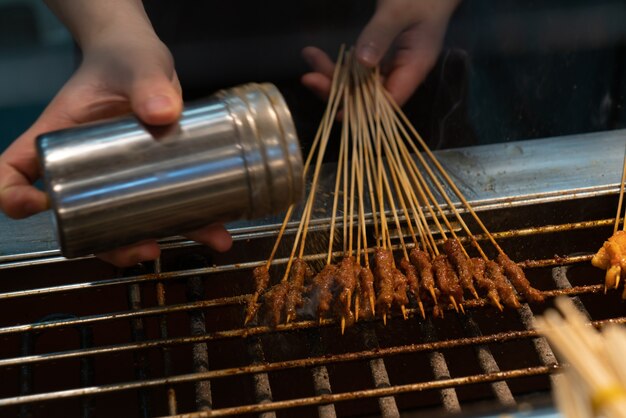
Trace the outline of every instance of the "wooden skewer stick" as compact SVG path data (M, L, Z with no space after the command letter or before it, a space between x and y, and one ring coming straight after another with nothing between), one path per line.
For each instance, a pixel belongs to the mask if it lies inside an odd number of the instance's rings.
M397 104L393 100L388 92L384 91L383 93L389 98L389 101L396 111L396 113L404 121L406 125L420 144L432 162L446 181L450 187L474 219L478 224L489 240L496 249L498 253L504 255L505 253L497 243L492 235L485 226L466 199L452 180L447 172L436 158L432 152Z
M341 181L343 161L343 155L345 151L345 141L343 141L343 132L342 135L342 140L340 141L340 145L338 161L337 165L335 185L334 191L333 202L331 213L331 222L330 227L328 249L328 253L326 263L328 266L331 263L332 259L334 239L335 228L336 222L336 215L338 203L340 181Z
M428 174L432 182L442 197L446 202L450 211L453 213L471 241L473 245L479 252L481 256L486 260L488 259L484 252L460 215L455 205L451 200L442 185L439 179L422 156L419 150L404 127L400 122L396 115L392 115L396 121L396 125L400 130L413 150L421 165ZM425 180L421 174L421 172L413 160L411 160L415 170L421 182L425 183ZM427 186L423 188L429 193L430 200L434 202L438 207L438 203L430 191L431 190ZM443 212L442 208L439 207L439 211ZM449 227L450 231L452 231L451 225ZM391 103L395 108L395 103Z
M422 205L417 200L411 188L409 188L414 202L414 207L418 209L419 218L416 219L416 223L420 231L420 235L422 246L431 256L438 255L438 250L422 209ZM368 93L364 98L367 107L374 107L371 102L374 100L374 97L378 97L374 87L375 83L372 82L368 83L369 89ZM372 117L368 114L368 120L371 126L372 122ZM429 209L431 208L427 205ZM413 208L414 212L415 208Z
M329 100L323 115L320 125L319 125L310 150L303 167L303 177L306 178L309 168L327 124L331 111L335 106L334 102L338 100L337 94L339 78L339 73L343 59L345 46L341 44L337 60L337 64L333 73L333 79L329 96ZM269 269L278 249L288 223L291 218L295 205L291 205L288 209L286 213L273 248L267 261L265 267Z
M300 256L303 256L310 218L315 199L319 175L330 135L331 126L337 112L338 106L341 101L339 97L335 102L327 121L320 146L312 180L311 187L305 208L296 236L292 250L287 265L284 278L288 276L298 245L300 243ZM345 69L341 70L341 78L338 89L338 93L343 97L343 90L347 79ZM300 236L302 236L301 242L299 242Z
M613 234L617 232L620 219L622 203L623 203L624 190L626 179L626 151L624 156L622 176L621 178L619 198L618 202L617 211L614 227ZM623 223L623 230L626 230L626 220Z

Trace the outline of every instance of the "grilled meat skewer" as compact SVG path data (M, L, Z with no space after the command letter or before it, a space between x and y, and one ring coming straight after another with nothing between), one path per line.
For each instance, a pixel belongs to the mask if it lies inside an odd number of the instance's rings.
M394 300L393 255L391 251L380 248L376 248L374 254L375 265L374 272L375 286L376 284L377 299L376 301L377 311L383 315L383 319L386 325L386 315L390 312L391 306Z
M337 266L330 264L328 264L314 277L311 292L312 297L317 303L317 314L320 322L325 314L330 311L333 298L333 291L337 274Z
M421 302L418 272L415 266L411 264L409 260L403 257L400 262L400 267L403 271L406 277L409 292L414 296L418 304L422 318L426 319L425 318L425 313L422 301Z
M344 257L338 267L336 277L336 283L338 291L337 299L337 310L339 311L341 318L341 329L343 334L347 320L349 324L354 323L354 317L351 310L352 298L357 283L358 267L355 263L353 257Z
M501 311L503 310L495 283L490 279L486 275L486 262L481 258L472 258L470 261L472 265L472 271L474 280L479 288L485 292L492 303Z
M532 303L539 303L544 301L544 295L538 290L532 287L526 277L522 269L505 254L498 255L497 260L498 264L502 267L506 276L518 292L524 296L526 300Z
M434 303L437 304L437 297L435 287L435 280L433 274L432 265L428 255L425 251L419 250L417 247L412 249L409 255L411 263L415 266L419 274L421 288L424 292L424 294L430 294Z
M446 240L443 245L443 248L448 257L448 259L455 268L462 286L466 290L478 299L478 295L472 281L472 266L469 258L465 254L460 243L457 239L452 238Z
M359 317L366 319L370 319L374 317L375 313L374 277L372 271L367 267L363 267L359 272L358 298L356 300L355 313L357 321Z
M286 323L289 323L292 319L296 318L297 310L303 306L304 302L303 296L305 281L310 280L313 275L312 271L305 261L300 258L294 259L290 274L288 292L286 296L285 306L286 316Z
M432 264L435 275L439 288L443 294L449 297L457 313L459 309L458 305L464 301L463 296L463 291L459 284L458 278L452 266L448 261L446 255L441 254L436 256Z
M407 318L407 314L405 306L409 303L407 292L407 278L398 268L394 268L392 273L393 277L394 304L398 306L401 310L405 321Z
M487 277L492 280L504 305L513 308L519 308L520 306L519 302L513 288L504 275L500 266L495 262L489 259L486 263L486 269Z
M255 291L252 297L248 302L246 311L246 315L244 324L246 324L253 319L256 315L261 305L258 300L261 295L265 290L269 284L270 279L269 272L266 266L265 265L254 268L253 273L252 271L255 284Z
M273 326L277 326L282 320L286 299L289 289L289 282L282 282L275 285L264 294L264 309L268 322Z

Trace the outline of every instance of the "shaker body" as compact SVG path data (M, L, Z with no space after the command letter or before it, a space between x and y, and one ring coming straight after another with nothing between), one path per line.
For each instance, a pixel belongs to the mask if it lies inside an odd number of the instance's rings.
M188 232L211 223L246 218L250 219L281 212L301 197L303 187L301 154L291 116L278 90L270 84L249 84L217 93L206 101L185 108L177 124L161 127L147 126L131 117L45 134L39 137L37 143L44 180L54 213L58 238L63 255L69 258L107 250L147 239L153 239Z

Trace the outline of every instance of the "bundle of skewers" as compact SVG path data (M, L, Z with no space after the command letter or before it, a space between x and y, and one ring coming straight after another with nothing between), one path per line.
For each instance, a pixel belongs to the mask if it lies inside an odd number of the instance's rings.
M592 259L592 265L599 268L606 270L604 292L606 293L608 289L618 289L622 274L626 274L626 220L623 224L622 231L618 228L620 223L626 178L626 154L625 152L617 211L614 224L613 235L605 241L603 245ZM626 286L622 293L622 299L626 299Z
M626 330L620 325L610 324L599 332L589 323L584 315L576 309L572 301L565 297L559 297L554 301L560 312L549 309L542 318L537 318L535 325L539 332L545 336L554 348L561 359L566 362L562 375L553 387L556 404L561 411L567 418L583 418L600 416L610 418L626 417L626 364L623 354L626 350Z
M543 302L543 294L531 286L520 267L505 254L451 178L381 83L378 70L363 68L350 53L341 49L335 69L329 101L304 167L305 175L310 177L311 184L284 274L278 283L272 286L269 270L295 208L288 210L272 251L266 263L253 271L255 291L247 304L245 322L257 320L274 325L293 321L311 311L320 321L333 316L340 320L342 332L346 326L363 319L381 318L385 322L394 311L408 319L407 307L411 305L425 319L429 310L435 318L442 316L447 309L464 312L465 298L485 298L500 311L505 307L518 308L520 295L529 302ZM317 197L320 173L337 113L341 111L340 140L325 266L317 273L305 262L307 235ZM452 200L453 194L497 252L497 260L490 260ZM471 258L463 244L470 244L477 257Z

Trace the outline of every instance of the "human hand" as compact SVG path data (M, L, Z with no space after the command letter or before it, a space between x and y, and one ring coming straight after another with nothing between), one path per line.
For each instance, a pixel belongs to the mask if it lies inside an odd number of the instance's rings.
M404 104L424 80L436 62L442 45L448 21L460 0L378 0L376 11L358 38L355 49L356 57L360 63L367 67L373 67L380 64L384 85L398 104ZM323 99L327 99L330 92L334 63L326 53L315 47L305 47L301 53L312 68L312 72L305 74L301 80L303 84Z
M35 138L42 133L74 126L79 124L132 112L146 124L161 125L173 123L178 119L182 110L182 99L181 90L170 52L151 30L138 28L128 32L112 31L100 34L97 39L83 47L83 61L76 72L59 92L32 126L11 144L9 148L0 156L0 209L13 218L23 218L45 210L48 206L46 195L31 185L40 176L35 146ZM145 241L141 243L97 255L102 259L118 266L129 266L142 261L156 259L161 251L156 241ZM219 251L226 251L233 244L230 236L222 225L213 225L186 235L191 239L201 242Z

